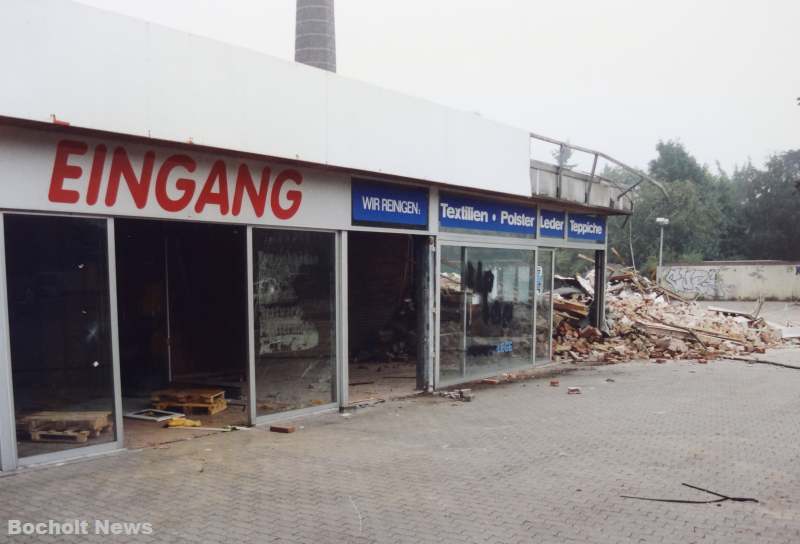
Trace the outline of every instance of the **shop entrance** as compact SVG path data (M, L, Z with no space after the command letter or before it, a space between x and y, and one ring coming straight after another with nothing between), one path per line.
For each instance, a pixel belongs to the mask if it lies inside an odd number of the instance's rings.
M397 234L350 232L348 244L349 345L349 399L351 403L375 401L408 395L425 386L425 363L427 350L426 313L428 297L428 237Z
M247 344L246 231L240 226L143 220L117 219L115 223L116 262L121 385L125 447L138 448L208 433L215 429L248 423L247 402ZM185 414L187 419L200 422L200 427L164 427L168 422L150 419L170 416L147 411L153 409Z

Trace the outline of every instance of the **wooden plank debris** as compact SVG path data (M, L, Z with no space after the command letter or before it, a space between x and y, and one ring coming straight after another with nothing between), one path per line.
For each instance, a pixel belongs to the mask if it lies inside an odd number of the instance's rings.
M85 430L71 429L61 431L53 430L37 430L30 433L31 441L36 442L76 443L86 443L92 432Z
M186 413L194 413L198 411L203 411L210 415L214 415L227 409L228 404L223 389L215 388L181 388L174 387L155 391L151 395L152 407L157 410L166 410L170 408L176 408Z
M567 301L563 299L554 297L553 305L554 309L581 317L586 317L589 313L589 307L579 302Z
M592 300L585 289L562 289L562 293L553 293L553 351L555 360L575 362L596 361L615 363L636 359L677 359L708 360L728 355L763 353L767 348L782 345L787 337L800 337L800 328L776 326L759 317L763 300L750 313L714 307L707 309L655 283L632 268L615 267L609 275L606 291L607 307L606 328L598 333L585 326ZM578 280L560 276L561 286L574 285Z
M85 442L89 437L94 438L105 432L109 432L113 427L110 411L50 411L41 411L23 415L16 419L16 429L18 434L33 441L40 442Z

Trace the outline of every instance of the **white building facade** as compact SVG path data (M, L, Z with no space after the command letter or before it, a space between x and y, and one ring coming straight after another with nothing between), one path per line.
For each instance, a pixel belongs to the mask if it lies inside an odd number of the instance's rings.
M246 424L347 406L351 333L352 267L360 267L349 247L359 233L407 237L413 262L417 336L417 388L430 390L550 362L551 293L555 250L574 247L596 256L599 286L604 284L607 216L631 212L620 190L601 180L532 162L530 133L323 71L68 2L14 0L5 7L0 33L3 50L25 53L3 56L9 76L0 90L0 466L4 470L125 448L124 399L156 386L203 374L234 375ZM110 412L112 425L99 433L37 448L25 441L24 415L41 410ZM602 288L593 320L603 320Z

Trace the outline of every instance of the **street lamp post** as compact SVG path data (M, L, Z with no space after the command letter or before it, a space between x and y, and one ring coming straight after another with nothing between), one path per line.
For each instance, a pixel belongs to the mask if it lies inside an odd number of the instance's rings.
M660 238L659 257L658 266L656 272L656 281L657 285L660 285L660 270L662 266L663 262L663 252L664 230L665 226L669 225L669 219L662 217L657 217L655 221L660 227Z

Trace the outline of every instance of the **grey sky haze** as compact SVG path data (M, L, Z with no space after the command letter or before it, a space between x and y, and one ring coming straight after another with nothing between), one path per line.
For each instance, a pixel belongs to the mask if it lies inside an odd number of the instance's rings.
M487 118L601 150L639 167L647 167L658 139L680 139L699 160L713 167L717 160L728 170L750 158L759 166L769 153L800 147L800 67L797 60L800 43L800 0L675 0L658 2L643 0L549 0L336 0L337 63L341 74L460 109L477 112ZM88 4L256 50L285 59L293 59L295 0L80 0Z

